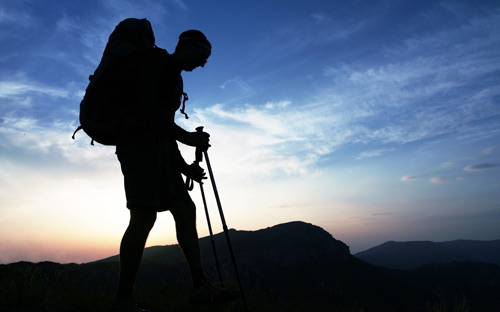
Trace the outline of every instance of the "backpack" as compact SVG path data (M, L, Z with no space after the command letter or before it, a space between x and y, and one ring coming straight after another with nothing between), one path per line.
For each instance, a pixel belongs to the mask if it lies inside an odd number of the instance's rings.
M75 133L82 129L91 139L91 145L95 141L104 145L116 145L119 132L119 123L125 114L130 114L138 100L137 88L140 62L146 55L156 48L154 34L150 22L146 19L127 18L119 23L109 37L100 62L93 75L88 76L90 81L80 105L79 121L80 125L73 134L72 138L75 139Z

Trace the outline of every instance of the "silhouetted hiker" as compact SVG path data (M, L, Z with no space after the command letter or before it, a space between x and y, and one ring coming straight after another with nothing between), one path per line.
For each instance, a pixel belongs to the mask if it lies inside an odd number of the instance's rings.
M178 242L184 254L191 271L193 284L189 301L194 304L222 303L236 299L239 295L238 291L232 291L212 286L207 280L202 266L196 224L196 208L188 193L181 174L199 182L205 175L204 170L196 164L188 165L181 156L176 141L195 147L209 148L209 134L202 132L187 132L174 123L175 111L180 107L183 90L182 71L191 71L198 67L203 67L211 53L211 44L202 32L195 30L189 30L179 35L179 41L173 54L158 48L147 55L141 64L139 79L139 108L135 114L127 116L122 121L123 132L116 145L116 153L121 165L126 190L127 207L130 211L130 222L121 242L120 249L120 268L118 289L113 305L113 311L147 311L138 307L133 300L133 292L135 281L148 235L155 222L158 212L169 210L174 217Z

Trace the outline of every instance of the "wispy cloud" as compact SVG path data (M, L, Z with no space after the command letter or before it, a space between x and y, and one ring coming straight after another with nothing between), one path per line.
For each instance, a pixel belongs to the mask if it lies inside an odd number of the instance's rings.
M492 31L481 37L474 36L490 20L485 20L464 29L433 33L426 37L409 39L398 47L387 49L383 62L379 59L349 60L329 67L324 71L325 79L315 90L315 96L301 102L290 100L286 110L274 110L270 104L241 106L237 108L214 105L200 111L205 123L224 124L233 127L228 133L235 133L234 127L253 135L244 142L255 142L254 149L267 152L260 155L287 157L291 161L305 160L299 167L306 165L312 168L323 157L349 144L363 145L365 149L352 157L360 159L379 156L396 149L399 145L448 135L454 136L466 133L472 137L486 134L480 129L488 129L491 137L500 126L490 119L498 115L497 108L493 102L495 82L485 78L500 70L496 55L482 51L479 47L484 47L488 51L494 51L500 40ZM238 88L242 92L252 92L251 87L238 77L222 83L221 89ZM433 178L432 183L445 183L445 178ZM444 52L448 58L442 58Z
M433 184L439 184L444 183L448 181L445 177L432 177L430 181Z
M333 87L326 87L320 96L327 99L331 98L330 104L336 106L336 111L332 110L332 114L341 113L353 117L351 123L363 124L368 130L360 140L367 141L379 141L385 143L408 143L441 135L465 133L478 136L482 134L472 123L499 115L498 108L492 100L497 93L493 90L498 87L496 82L486 78L490 75L494 76L500 72L500 65L497 61L497 56L492 53L500 43L500 39L491 29L482 36L475 36L487 25L498 22L500 13L489 18L460 29L432 34L427 37L407 40L405 46L388 50L384 58L391 61L372 64L370 60L344 63L328 67L325 71L325 76L332 79ZM492 123L492 127L498 130L498 124ZM443 53L447 56L444 60Z
M28 12L17 9L11 8L7 8L2 5L0 8L0 24L8 24L9 28L14 27L21 27L25 28L32 27L36 25L36 19L31 15Z
M90 140L81 130L76 140L71 140L71 135L76 127L74 123L55 121L48 124L41 124L37 119L21 117L22 118L5 117L1 119L0 128L0 150L2 150L3 158L13 162L21 161L27 166L33 166L38 167L43 165L54 167L64 168L65 165L70 164L75 167L82 166L90 166L96 168L104 168L117 160L112 150L108 147L98 145L94 146L90 146ZM16 157L16 155L22 155L22 157Z
M448 161L446 162L441 165L441 167L446 168L451 167L455 165L455 162L453 161Z
M404 176L400 179L403 181L412 181L417 180L417 177L415 176Z
M483 150L483 154L490 155L490 154L494 154L500 152L500 146L491 146L493 147L489 147Z
M167 15L166 6L160 2L153 1L141 2L129 0L108 0L104 1L101 1L102 5L108 10L108 12L114 19L119 20L130 17L148 17L149 20L161 20L160 16L161 17ZM177 0L172 2L177 6L182 7L186 7L181 0Z
M220 87L222 90L226 90L230 88L236 88L238 93L239 92L248 93L252 91L252 87L246 82L240 78L239 77L235 77L227 80L222 84L221 83Z
M282 109L287 107L291 105L291 101L283 100L284 101L276 102L268 102L265 104L265 108L268 109L278 108Z
M91 66L95 68L100 60L104 48L110 34L118 22L119 20L112 18L104 18L100 16L93 19L91 21L77 17L65 14L56 22L56 29L59 35L58 38L64 38L69 42L76 46L75 48L81 47L73 57L82 57L90 62Z
M496 164L488 163L479 163L481 164L470 165L464 168L464 170L469 171L478 171L491 169L500 167L500 165Z
M395 150L393 149L379 149L375 150L371 150L362 152L355 158L359 160L361 159L374 157L378 157L384 154Z
M330 20L330 18L327 14L323 13L315 13L317 14L312 14L311 17L312 18L318 23L320 24L326 21Z
M10 117L18 115L35 114L40 116L45 113L44 108L49 105L53 105L54 102L72 98L75 96L75 91L71 91L66 88L62 88L35 83L29 81L24 78L19 81L14 80L10 81L0 81L0 114L4 117ZM57 109L52 106L52 113L56 113Z
M173 0L173 1L177 6L183 10L188 10L188 6L183 2L185 1L179 0Z
M220 157L227 158L243 159L251 174L262 174L267 176L281 173L290 174L302 174L312 170L322 156L330 153L343 144L347 142L352 134L352 129L345 129L332 123L331 117L308 109L298 108L288 101L280 101L276 102L268 102L260 106L247 105L239 108L226 106L219 104L197 111L190 122L195 121L205 125L208 132L212 132L214 140L220 140L215 144L224 146L225 155ZM284 105L287 109L283 110Z
M0 81L0 98L8 98L22 95L26 95L28 93L36 93L46 95L53 97L59 97L66 98L69 96L69 92L67 90L36 85L23 82L5 81Z

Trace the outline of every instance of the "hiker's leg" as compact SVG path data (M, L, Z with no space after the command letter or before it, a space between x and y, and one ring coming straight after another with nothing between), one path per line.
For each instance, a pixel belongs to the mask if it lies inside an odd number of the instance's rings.
M181 248L192 273L193 283L195 287L202 285L205 281L205 275L202 267L199 243L196 225L196 208L193 202L191 200L183 202L182 206L178 205L173 209L171 211L175 221L177 238L179 245Z
M119 298L132 298L135 281L148 235L155 222L157 213L155 210L130 210L130 222L121 242L120 249L120 267L118 289L116 297Z
M190 293L189 302L192 304L201 304L224 303L229 302L236 299L240 296L240 292L236 289L227 289L215 287L207 281L202 267L198 237L196 226L196 211L194 203L190 200L179 209L171 209L172 213L176 222L176 227L178 242L182 249L191 270L193 285Z

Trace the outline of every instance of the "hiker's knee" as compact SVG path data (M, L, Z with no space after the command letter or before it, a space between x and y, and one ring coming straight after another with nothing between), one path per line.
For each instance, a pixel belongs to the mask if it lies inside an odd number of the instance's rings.
M176 222L189 223L195 222L196 218L196 207L193 201L191 200L187 201L177 202L171 211L173 215Z
M133 209L131 210L130 211L130 225L135 227L139 227L149 231L154 225L157 217L157 213L155 210L151 209Z

